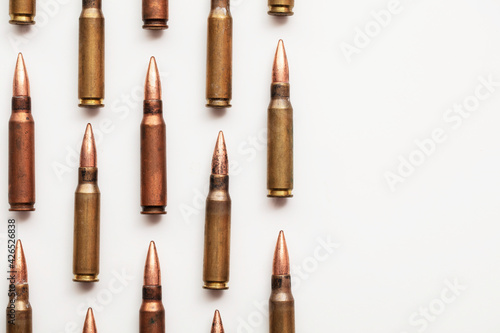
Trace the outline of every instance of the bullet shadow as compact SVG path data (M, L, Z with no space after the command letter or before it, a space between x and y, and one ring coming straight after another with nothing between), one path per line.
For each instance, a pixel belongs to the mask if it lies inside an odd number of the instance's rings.
M271 203L273 207L277 208L281 208L287 205L288 199L286 198L269 198L271 199Z
M212 118L216 119L221 118L226 115L227 111L227 108L211 108L210 106L210 114Z
M95 288L95 286L96 282L74 282L77 286L78 291L84 293L86 293Z
M289 17L287 16L272 16L272 24L277 27L283 26L283 25L287 24Z
M97 117L97 116L100 112L102 108L103 107L96 108L82 107L78 107L83 110L84 110L84 114L89 118L93 118Z
M158 224L161 220L161 217L165 214L154 214L156 215L150 214L152 215L145 215L146 219L146 220L150 225L154 225Z
M225 291L223 290L217 290L203 289L207 291L205 294L210 300L216 300L220 299L223 295Z
M156 40L160 39L163 35L163 30L150 30L142 29L145 30L147 36L149 40Z
M16 221L17 222L24 222L28 220L29 219L32 212L28 211L19 211L17 212L11 212L13 216L13 217Z

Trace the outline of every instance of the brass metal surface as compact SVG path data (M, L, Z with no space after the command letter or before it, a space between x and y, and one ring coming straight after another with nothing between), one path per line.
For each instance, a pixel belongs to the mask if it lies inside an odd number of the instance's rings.
M294 0L268 0L268 5L269 9L268 13L269 15L278 16L290 16L294 14L293 12L294 4Z
M272 275L272 291L269 303L269 333L295 333L295 324L294 299L291 290L291 280L290 275Z
M10 19L9 23L17 25L31 25L35 24L36 6L36 0L9 0L9 11Z
M208 19L207 61L206 86L206 91L207 107L218 108L227 108L231 107L232 91L232 35L233 25L230 10L229 0L211 0L211 10Z
M268 136L267 159L267 185L269 197L292 197L293 183L293 109L289 99L290 95L290 85L287 83L273 83L271 89L271 101L268 110Z
M79 21L79 65L78 90L79 106L84 107L95 108L104 106L103 102L105 95L105 20L101 8L101 0L83 0L83 7Z
M168 28L168 24L167 26L169 15L168 0L142 0L142 9L143 29L154 30L163 30Z

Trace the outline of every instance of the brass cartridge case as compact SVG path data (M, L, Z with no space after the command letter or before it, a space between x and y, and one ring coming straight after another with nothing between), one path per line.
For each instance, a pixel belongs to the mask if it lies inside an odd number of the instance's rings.
M231 17L229 0L211 0L211 10L208 19L207 61L206 86L206 91L207 107L220 108L231 108L232 90L232 17Z
M165 311L164 307L162 303L162 286L143 286L143 295L142 297L143 301L140 310L140 333L165 333Z
M35 147L34 122L31 111L31 98L28 96L16 96L12 98L12 113L9 122L9 197L10 211L34 211L35 197Z
M206 203L205 231L204 254L204 263L203 272L204 288L209 289L227 289L229 280L230 268L230 252L231 200L229 194L229 176L225 175L216 175L212 174L210 178L210 188Z
M269 15L278 16L290 16L294 14L293 12L294 4L294 0L268 0L268 5L269 9L268 13Z
M142 9L143 29L154 30L164 30L168 28L167 24L169 16L168 4L168 0L142 0Z
M291 290L291 279L290 275L272 275L272 291L269 303L269 313L270 333L295 333L294 299Z
M36 0L9 0L9 11L10 19L9 23L17 25L31 25L35 24L36 6Z
M142 214L166 214L165 209L167 202L167 187L166 164L166 127L162 112L162 100L146 100L144 103L144 113L141 125L141 198Z
M290 87L289 83L273 83L271 87L271 101L268 110L268 137L267 160L267 185L269 197L292 197L293 181L293 109L289 99L290 95Z
M7 306L6 317L6 327L7 325L6 333L32 333L32 308L29 301L29 287L27 283L15 285L15 292L9 292L9 305Z
M73 271L74 277L73 281L80 282L98 282L100 250L100 193L97 182L97 177L98 171L96 167L80 167L78 171L79 175L78 185L75 194L74 231Z
M79 106L92 108L103 107L103 102L105 94L105 20L101 8L102 7L101 0L83 0L83 7L79 21L79 66L78 89Z

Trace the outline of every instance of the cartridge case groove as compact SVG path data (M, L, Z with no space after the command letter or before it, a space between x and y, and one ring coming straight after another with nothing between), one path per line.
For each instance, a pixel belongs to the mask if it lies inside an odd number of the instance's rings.
M168 28L167 22L169 17L168 4L168 0L142 0L142 9L143 29L154 30L163 30Z
M270 326L269 333L295 333L294 299L291 290L291 279L290 275L272 275L272 291L269 303L269 313L270 315L269 320Z
M161 286L143 286L143 300L140 311L140 333L165 333L165 312L164 307L161 300L162 298L162 291Z
M229 177L226 175L211 175L210 180L210 189L206 203L205 232L204 255L204 265L203 272L204 288L211 289L227 289L229 280L230 268L230 250L231 216L231 201L228 190L229 186Z
M84 107L102 107L105 94L105 20L102 12L100 8L100 1L90 0L83 0L83 9L79 21L79 75L78 86L79 106Z
M100 254L100 192L97 183L97 168L93 167L79 167L79 182L75 193L74 232L73 269L74 278L73 280L77 282L94 282L98 281Z
M6 333L32 333L32 308L29 302L29 288L28 284L19 284L15 286L15 292L9 293L9 303L6 310Z
M290 93L290 85L287 83L273 83L271 89L271 101L268 110L268 138L267 161L267 185L269 197L292 197L293 183L293 109L289 99Z
M142 214L165 214L165 208L167 204L166 137L166 125L163 117L161 100L146 100L144 103L144 113L141 125L141 196Z
M8 194L10 207L9 211L34 211L35 197L35 148L34 121L31 111L31 98L27 96L18 96L12 98L12 111L9 123L9 189Z
M36 0L9 0L9 11L10 19L9 23L17 25L31 25L36 24L34 20L36 13Z
M207 103L206 107L221 108L227 108L231 107L232 91L232 32L233 26L231 14L229 8L229 1L227 1L227 7L221 7L224 1L214 1L208 20L207 58L206 95Z
M269 15L278 16L291 16L295 13L293 13L294 4L294 0L268 0L268 5L269 9L268 13Z

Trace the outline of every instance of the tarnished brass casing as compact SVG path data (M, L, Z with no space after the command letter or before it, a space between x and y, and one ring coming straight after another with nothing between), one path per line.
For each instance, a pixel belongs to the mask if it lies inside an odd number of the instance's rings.
M268 13L269 15L278 16L289 16L293 15L294 0L268 0L268 5L269 9Z
M229 0L212 0L211 10L208 19L207 63L206 90L207 107L220 108L227 108L231 107L232 91L232 30L233 24L229 4Z
M29 288L28 284L19 284L15 286L15 292L9 292L9 303L6 312L6 333L32 333L32 308L29 302Z
M293 181L293 109L290 100L290 85L287 83L273 83L271 87L271 101L268 110L268 137L267 160L267 185L269 197L292 197Z
M169 16L168 4L168 0L142 0L142 9L143 29L154 30L163 30L168 28L167 24Z
M31 111L31 99L27 96L12 97L12 113L9 122L9 185L8 198L10 206L10 211L34 211L35 197L35 145L34 122Z
M143 286L143 301L140 310L140 333L165 333L165 311L164 307L162 303L162 286Z
M79 107L104 107L103 102L105 94L105 20L101 8L101 0L83 0L83 7L79 22L79 70L78 87Z
M79 167L79 180L75 195L74 230L73 272L74 276L73 281L80 282L98 282L100 250L100 193L97 182L97 167Z
M272 291L269 303L269 313L270 333L295 333L294 300L291 289L291 279L290 275L272 275Z
M36 0L9 0L9 11L10 19L9 23L17 25L31 25L35 24L36 6Z
M231 200L229 194L229 177L226 175L214 175L212 174L210 178L210 188L206 203L205 231L204 254L204 263L203 272L204 288L211 289L227 289L229 280L230 268L230 251L231 217Z
M167 185L166 162L166 127L162 111L162 100L146 100L144 103L144 113L141 125L141 198L142 214L165 214L165 208L167 204Z

